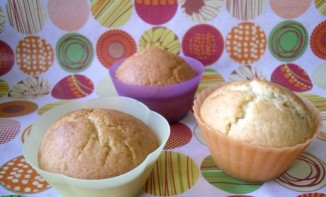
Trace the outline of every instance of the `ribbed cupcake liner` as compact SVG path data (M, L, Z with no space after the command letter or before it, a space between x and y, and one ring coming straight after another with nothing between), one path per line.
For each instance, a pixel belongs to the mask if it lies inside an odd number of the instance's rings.
M314 135L305 142L294 146L278 148L274 147L267 147L243 142L230 137L218 131L214 130L209 127L201 120L200 111L201 106L205 99L209 95L218 88L222 87L226 83L205 89L196 99L193 106L194 114L208 147L214 161L219 168L231 176L238 179L251 182L265 182L276 178L286 171L296 159L311 142L316 136L321 126L321 118L320 113L316 107L308 101L301 97L308 107L312 117L314 127L313 128Z
M197 76L189 80L176 84L161 86L143 86L126 84L122 82L115 78L115 73L118 68L123 61L116 62L109 70L110 77L119 95L128 97L133 98L142 102L150 108L150 109L159 113L167 119L169 123L173 123L178 121L185 117L191 108L195 94L197 89L204 70L203 64L197 60L189 57L182 56L183 59L197 72Z

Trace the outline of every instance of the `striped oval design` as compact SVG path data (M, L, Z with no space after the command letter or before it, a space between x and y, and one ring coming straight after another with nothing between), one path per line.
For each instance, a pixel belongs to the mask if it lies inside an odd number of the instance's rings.
M43 6L40 0L32 0L34 1L26 0L8 0L6 7L9 22L12 27L17 31L23 34L35 34L41 31L43 28L46 22L46 10Z
M102 25L108 27L112 27L112 28L121 26L127 22L130 18L132 14L133 10L133 3L131 0L109 1L96 0L92 0L91 3L91 11L95 19Z
M163 151L155 165L153 170L150 175L145 185L145 192L149 193L153 195L164 196L168 196L177 195L182 193L188 190L193 187L198 179L199 175L199 170L194 161L189 157L180 153L175 152Z
M174 32L169 29L165 27L153 27L145 32L141 37L140 41L139 42L139 50L142 51L146 49L152 48L154 47L163 49L173 54L179 54L180 52L180 44L179 40L177 36Z
M227 0L226 3L226 8L229 13L236 19L245 21L252 20L259 16L265 9L267 2L266 0L254 0L256 1L248 0Z
M314 191L320 189L326 185L326 166L324 162L320 159L314 155L310 153L304 152L299 157L291 166L288 170L276 179L275 180L276 182L285 187L297 191Z
M320 110L321 111L326 111L326 98L322 97L318 95L305 93L301 93L300 95L301 95L307 99L316 106L316 108Z
M319 12L325 16L326 16L326 1L324 0L314 0L316 8L317 8Z
M49 110L53 108L61 105L64 104L72 102L72 100L62 100L64 101L59 101L51 103L49 103L42 107L38 110L38 114L41 115Z
M222 190L230 193L239 194L243 194L252 192L258 189L262 186L262 183L252 183L239 180L232 177L226 174L216 166L211 156L207 156L203 161L200 167L201 172L206 181L212 185Z
M211 86L217 85L218 83L222 82L226 81L225 80L221 74L220 74L215 70L211 68L205 68L203 74L196 92L198 94L205 89Z
M5 80L1 79L0 80L0 97L1 97L5 96L8 92L9 90L9 85L8 84Z

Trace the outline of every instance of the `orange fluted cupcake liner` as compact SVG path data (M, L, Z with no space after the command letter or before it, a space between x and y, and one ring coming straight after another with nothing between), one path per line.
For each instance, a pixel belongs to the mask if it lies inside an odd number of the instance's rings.
M314 135L310 139L305 142L295 146L278 148L274 147L266 147L243 142L232 138L220 132L210 128L201 120L200 111L201 106L208 95L224 84L212 87L211 87L201 92L196 99L193 106L194 114L211 154L214 161L217 166L226 173L235 178L246 181L255 182L263 182L271 180L279 176L288 169L295 160L311 142L316 136L321 127L321 116L317 108L303 97L302 99L308 107L310 112L312 115L313 125L315 125L313 129Z

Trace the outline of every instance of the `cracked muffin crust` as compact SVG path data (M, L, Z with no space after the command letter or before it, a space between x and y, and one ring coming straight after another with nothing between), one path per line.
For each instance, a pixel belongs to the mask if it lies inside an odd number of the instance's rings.
M124 83L132 85L151 86L161 86L175 84L191 79L197 76L197 72L190 66L180 57L166 51L162 49L156 48L151 48L138 53L136 53L128 58L120 65L115 74L115 77L120 81Z
M38 156L39 167L46 171L63 174L71 177L83 179L100 179L113 177L128 172L137 166L152 152L159 146L158 140L152 130L144 123L135 117L123 112L111 109L81 109L69 113L62 117L51 126L42 141L39 149Z
M255 79L250 81L245 81L233 82L217 89L206 98L200 109L201 120L208 126L218 132L223 133L235 139L254 144L272 147L278 147L293 146L297 144L302 143L309 139L313 134L312 127L312 119L308 109L304 102L295 94L289 90L281 86L264 80Z

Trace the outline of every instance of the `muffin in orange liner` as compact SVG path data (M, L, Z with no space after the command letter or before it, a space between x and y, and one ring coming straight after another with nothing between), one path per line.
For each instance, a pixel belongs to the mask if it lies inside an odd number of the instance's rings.
M230 137L219 131L213 129L204 123L200 114L200 110L203 103L208 96L217 89L231 82L221 84L206 89L199 94L194 103L193 109L195 117L206 142L209 150L216 165L226 173L235 178L246 181L253 182L265 182L276 178L288 169L295 160L311 142L317 134L321 126L321 117L317 108L304 98L300 97L307 106L312 117L313 123L313 136L303 143L294 146L278 147L263 146L249 143Z

